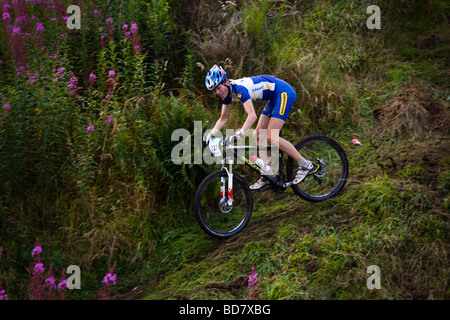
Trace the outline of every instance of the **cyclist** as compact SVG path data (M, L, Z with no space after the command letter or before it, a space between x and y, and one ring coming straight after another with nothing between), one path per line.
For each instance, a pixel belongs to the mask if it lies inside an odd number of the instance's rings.
M240 130L237 130L235 135L227 137L227 144L235 142L240 138L244 136L245 132L252 127L257 118L252 101L268 101L261 114L254 135L258 144L266 139L292 158L298 162L298 169L293 183L297 184L302 181L314 166L310 161L302 157L292 144L279 136L279 132L284 124L296 98L296 93L292 86L282 80L270 75L263 75L243 78L235 80L229 80L225 71L220 66L214 65L207 74L205 80L205 84L208 90L214 90L214 93L222 99L222 106L221 115L211 132L205 136L206 145L222 127L227 123L230 109L230 105L232 101L240 101L248 115ZM270 182L262 176L257 182L250 186L250 190L259 190Z

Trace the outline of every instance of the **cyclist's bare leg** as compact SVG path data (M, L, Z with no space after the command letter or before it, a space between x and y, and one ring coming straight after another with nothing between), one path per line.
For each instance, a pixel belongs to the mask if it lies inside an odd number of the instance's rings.
M268 143L267 138L267 129L269 124L270 118L268 116L261 114L259 118L257 126L253 134L256 142L258 146L267 146ZM265 150L259 150L259 157L265 161L266 163L270 163L270 157L269 159L267 149L263 149Z
M271 118L265 115L260 115L257 126L253 134L253 135L258 146L268 146L267 137L267 129L270 119ZM260 189L270 183L262 177L260 179L251 185L249 189L256 190ZM270 165L270 159L268 155L267 149L258 150L258 156L264 161ZM268 174L272 175L274 174L273 170L269 170Z
M270 118L267 131L268 135L267 138L269 142L273 145L278 146L279 149L292 158L298 163L301 163L304 159L290 142L279 136L280 131L283 126L285 122L284 120L276 118Z
M285 122L284 120L276 118L269 117L265 115L261 115L259 119L257 127L254 133L255 139L258 145L258 146L267 145L268 142L276 146L285 153L292 158L298 163L302 163L304 159L290 142L279 136L279 133ZM260 157L267 163L273 165L272 161L268 155L266 150L260 150L259 153ZM273 168L276 173L278 170L278 168ZM278 158L274 158L274 160L278 160Z
M281 150L297 162L299 166L295 177L293 181L294 184L298 184L305 179L307 175L313 168L313 164L309 161L302 157L292 144L278 135L285 121L281 119L276 118L272 118L269 122L268 129L268 139L272 145L276 145Z

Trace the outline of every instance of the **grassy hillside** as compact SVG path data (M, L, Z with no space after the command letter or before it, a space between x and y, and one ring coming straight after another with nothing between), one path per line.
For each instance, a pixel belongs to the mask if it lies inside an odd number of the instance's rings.
M240 235L225 241L216 241L194 230L180 230L167 239L166 263L174 263L176 272L158 279L141 289L142 298L151 299L247 299L249 293L247 281L253 265L258 273L260 299L449 299L448 241L449 237L448 180L449 153L448 130L448 64L447 60L449 32L444 30L449 16L437 2L426 8L411 8L406 2L383 9L382 30L366 30L362 7L352 2L340 2L331 6L329 0L296 6L289 3L282 8L250 2L229 20L233 27L211 29L212 38L198 44L202 49L224 39L231 41L224 44L231 51L222 54L226 57L235 55L234 42L249 40L253 49L241 65L238 56L229 65L235 73L263 72L262 66L294 83L302 98L287 127L291 140L319 131L337 137L347 150L351 168L349 182L341 196L325 203L309 204L299 199L291 192L280 194L255 194L255 209L249 227ZM369 290L366 286L369 265L379 265L382 275L382 290ZM422 9L426 10L439 20L418 18ZM363 146L353 146L350 142L354 136L363 141ZM215 53L204 49L202 56L205 60ZM266 35L270 39L252 37L253 32ZM221 60L219 54L211 60ZM250 174L247 180L256 179Z
M100 289L102 277L113 267L118 279L111 292L119 299L248 299L248 279L253 267L258 276L258 298L264 299L450 299L449 240L450 195L449 110L449 5L444 1L380 1L381 29L367 29L367 3L359 1L181 1L77 1L82 8L82 30L66 30L65 1L59 7L17 1L15 8L6 0L1 2L0 57L0 102L3 114L0 123L0 290L4 287L10 299L29 299L31 253L37 237L41 241L43 264L57 275L73 263L82 269L83 290L68 290L67 299L92 299ZM194 136L194 121L202 121L202 130L210 129L220 113L219 101L204 88L204 75L212 64L221 63L232 78L262 73L273 74L291 83L299 96L284 129L284 137L293 142L309 134L321 133L334 137L346 150L350 166L349 181L340 196L322 203L307 203L288 190L284 193L254 193L254 213L248 226L242 233L223 242L209 237L200 229L193 215L192 202L196 187L215 166L188 164L177 165L170 161L171 150L178 142L170 141L173 130L184 127ZM378 265L381 271L381 290L367 289L367 266ZM228 128L240 128L246 113L238 104L232 110ZM258 177L243 168L236 169L250 182ZM359 138L363 146L351 145L352 138ZM259 113L264 105L256 105Z

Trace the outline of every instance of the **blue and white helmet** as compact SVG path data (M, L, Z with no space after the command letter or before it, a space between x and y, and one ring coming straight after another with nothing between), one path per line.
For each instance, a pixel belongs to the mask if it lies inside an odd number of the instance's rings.
M226 77L226 73L223 69L223 68L216 65L214 65L207 74L205 80L205 84L208 90L212 90L216 88Z

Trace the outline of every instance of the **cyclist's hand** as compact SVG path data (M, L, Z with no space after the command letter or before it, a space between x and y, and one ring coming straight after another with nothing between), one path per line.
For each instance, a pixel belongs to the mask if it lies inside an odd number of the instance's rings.
M232 136L227 136L225 139L225 143L226 145L230 145L235 143L239 140L240 136L238 135L230 135Z
M227 146L228 145L236 143L238 140L244 136L240 130L237 130L235 135L232 135L225 138L225 142Z
M204 137L204 140L207 146L209 144L210 140L215 138L214 134L210 133L208 134Z

